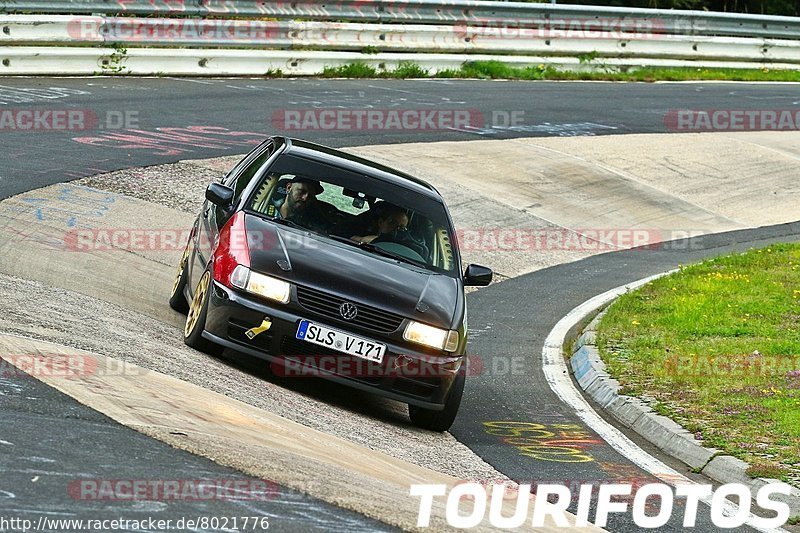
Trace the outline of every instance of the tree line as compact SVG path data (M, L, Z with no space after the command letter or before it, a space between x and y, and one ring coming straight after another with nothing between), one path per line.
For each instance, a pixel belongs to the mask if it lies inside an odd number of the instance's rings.
M800 16L800 1L796 0L631 0L627 1L619 0L558 0L558 4L600 5L620 7L636 7L666 9L681 9L759 14L771 15Z

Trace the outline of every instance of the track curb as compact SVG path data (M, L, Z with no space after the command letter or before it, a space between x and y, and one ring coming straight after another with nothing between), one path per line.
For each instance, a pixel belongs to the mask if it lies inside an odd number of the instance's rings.
M700 473L722 484L737 483L746 485L753 494L767 484L780 482L776 479L752 478L745 472L750 465L744 461L715 449L702 446L692 433L666 416L655 413L651 407L640 398L619 394L620 384L608 374L605 364L602 360L596 342L597 326L606 310L618 297L584 313L584 320L595 315L574 341L564 345L570 347L568 365L571 374L583 392L620 423L632 430L665 453L683 463L694 472ZM789 496L774 494L773 498L789 505L792 517L800 514L800 490L793 487Z

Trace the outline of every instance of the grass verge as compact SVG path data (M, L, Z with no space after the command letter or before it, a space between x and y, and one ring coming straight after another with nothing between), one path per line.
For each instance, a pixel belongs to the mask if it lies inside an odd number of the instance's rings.
M721 257L681 268L679 272L651 283L618 299L609 309L599 325L598 346L611 375L620 381L623 393L651 399L656 411L670 417L700 437L705 445L718 448L750 463L750 476L779 478L800 486L800 244L779 244L762 249Z
M582 72L557 69L551 66L541 65L522 67L512 67L498 61L484 61L466 62L458 69L443 70L433 74L412 62L403 62L394 70L379 69L365 63L357 62L336 67L325 67L322 77L343 78L470 78L493 79L534 80L576 80L652 82L661 81L719 80L728 81L791 81L800 82L800 71L760 69L684 68L666 68L644 67L624 71L588 60L584 63L594 65L595 70Z

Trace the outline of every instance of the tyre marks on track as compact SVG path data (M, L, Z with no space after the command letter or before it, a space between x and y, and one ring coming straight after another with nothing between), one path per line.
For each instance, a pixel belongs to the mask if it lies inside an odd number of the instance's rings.
M264 140L266 133L231 130L223 127L207 125L195 125L180 127L158 127L151 130L129 129L102 132L92 136L72 137L73 141L93 147L121 150L139 150L155 156L175 156L205 150L224 150L236 147L252 147Z

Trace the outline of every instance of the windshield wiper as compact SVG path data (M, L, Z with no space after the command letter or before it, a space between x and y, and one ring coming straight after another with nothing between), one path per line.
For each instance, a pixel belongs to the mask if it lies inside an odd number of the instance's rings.
M268 218L270 221L284 225L301 229L308 230L305 226L303 226L296 222L290 219L282 218Z
M327 237L331 239L351 245L357 247L362 247L364 243L357 241L344 237L337 235L332 234L328 234Z
M407 257L397 253L389 251L370 243L361 243L361 247L379 255L397 260L423 268L427 270L428 266L426 263L413 259Z

